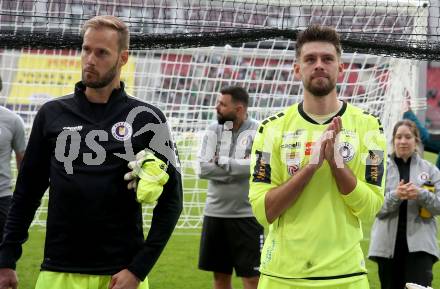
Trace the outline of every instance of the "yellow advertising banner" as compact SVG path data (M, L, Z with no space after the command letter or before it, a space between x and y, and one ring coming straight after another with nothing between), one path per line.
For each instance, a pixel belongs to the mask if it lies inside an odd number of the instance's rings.
M22 53L19 57L17 68L10 92L8 96L7 103L12 104L36 104L44 102L52 98L62 96L73 92L75 84L81 80L81 63L79 55L56 55L29 53ZM130 58L128 62L123 68L121 79L125 82L128 94L133 94L135 69L134 59Z

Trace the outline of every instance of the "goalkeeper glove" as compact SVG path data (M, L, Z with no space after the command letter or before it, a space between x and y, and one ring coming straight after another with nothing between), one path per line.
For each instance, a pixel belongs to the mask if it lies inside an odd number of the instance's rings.
M169 179L169 175L167 173L167 166L163 161L156 157L150 151L143 150L136 155L136 160L128 163L128 167L133 170L125 175L123 179L130 181L127 188L136 190L136 196L138 201L144 203L152 203L157 200L163 191L163 187Z

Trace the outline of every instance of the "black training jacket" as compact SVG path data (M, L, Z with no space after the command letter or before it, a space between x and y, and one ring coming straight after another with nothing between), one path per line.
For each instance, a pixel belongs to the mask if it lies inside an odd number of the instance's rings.
M74 93L45 103L36 115L28 144L18 177L9 215L5 227L4 239L0 247L0 266L14 269L22 251L22 244L28 239L28 230L45 190L49 188L47 227L42 270L102 275L112 275L126 268L143 281L159 257L175 226L182 209L182 193L181 176L175 149L164 115L158 108L127 95L121 81L121 89L114 90L108 102L97 107L86 99L84 85L79 81ZM153 212L151 227L145 241L143 234L141 205L136 201L135 191L127 189L127 182L122 178L128 170L127 165L136 153L145 148L150 148L161 158L169 163L168 170L170 177Z

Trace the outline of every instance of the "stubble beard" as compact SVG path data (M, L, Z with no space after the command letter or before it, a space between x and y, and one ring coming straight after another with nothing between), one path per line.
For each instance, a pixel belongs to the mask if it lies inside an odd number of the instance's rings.
M230 115L226 115L224 116L217 114L217 120L220 125L222 125L229 121L234 122L236 118L236 116Z
M331 81L330 79L327 79L327 83L320 83L315 85L310 81L304 83L304 88L314 96L317 97L323 97L327 95L335 89L336 85L336 83Z
M84 69L82 72L82 81L86 87L97 89L105 87L108 85L115 79L117 72L118 61L117 61L114 66L113 66L101 77L100 78L98 74L98 79L95 81L90 81L86 80Z

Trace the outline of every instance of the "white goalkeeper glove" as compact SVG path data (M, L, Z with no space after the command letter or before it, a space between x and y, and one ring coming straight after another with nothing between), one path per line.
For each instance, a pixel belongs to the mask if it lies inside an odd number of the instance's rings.
M127 188L136 190L137 200L142 203L152 203L157 200L163 191L163 187L169 179L169 175L167 173L167 165L152 153L148 151L144 150L136 154L136 160L128 163L128 167L133 170L124 175L124 179L129 181Z

